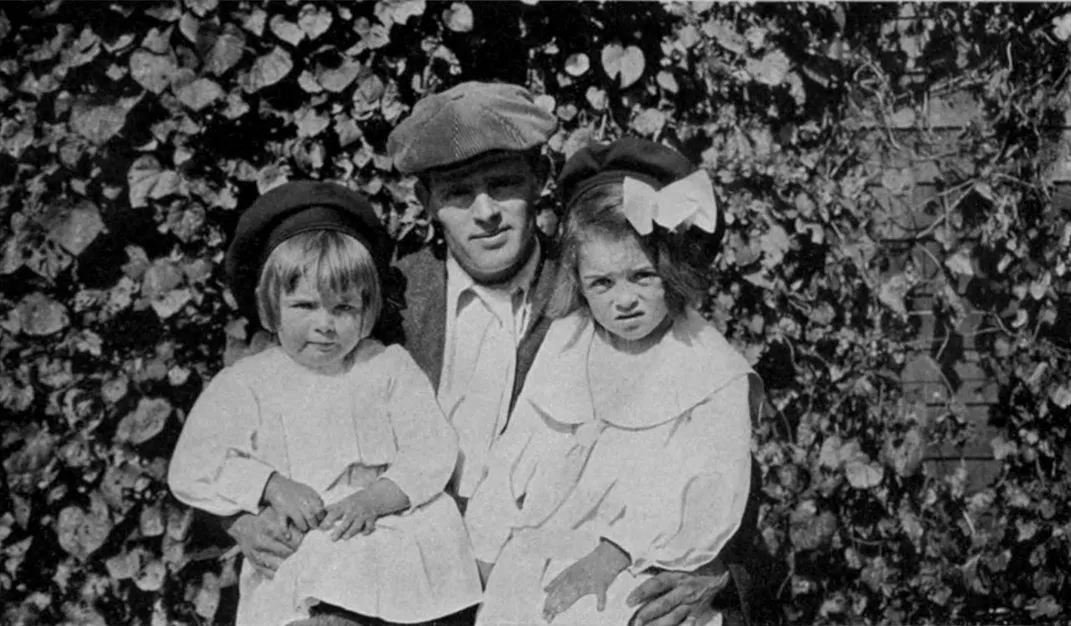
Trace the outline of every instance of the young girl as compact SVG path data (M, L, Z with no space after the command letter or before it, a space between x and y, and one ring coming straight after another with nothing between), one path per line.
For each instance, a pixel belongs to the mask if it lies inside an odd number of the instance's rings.
M270 578L247 566L241 573L237 625L279 626L320 613L347 612L399 623L425 622L478 603L480 582L463 521L452 499L441 492L458 457L456 437L439 408L427 378L403 348L385 346L369 337L381 308L380 280L389 258L389 240L370 205L356 193L329 183L297 182L284 185L263 195L241 218L227 258L228 279L241 305L254 307L262 325L276 335L277 345L222 370L200 396L186 421L170 465L169 483L177 498L220 517L272 507L305 537L297 551Z
M649 576L648 568L691 571L715 558L740 524L749 491L751 423L761 402L761 384L744 359L691 306L699 297L693 257L719 225L709 179L672 150L648 141L626 139L607 145L592 145L577 152L565 165L559 184L566 202L559 286L551 311L564 314L548 331L505 434L494 447L488 475L470 502L465 516L482 573L491 570L477 624L627 624L634 609L626 605L626 596ZM698 623L718 618L711 609Z

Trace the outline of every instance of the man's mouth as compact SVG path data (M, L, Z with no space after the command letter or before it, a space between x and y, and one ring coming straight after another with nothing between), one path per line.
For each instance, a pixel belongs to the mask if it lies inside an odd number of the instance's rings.
M501 234L506 232L509 228L501 228L494 231L486 231L473 236L472 239L490 239L496 237Z

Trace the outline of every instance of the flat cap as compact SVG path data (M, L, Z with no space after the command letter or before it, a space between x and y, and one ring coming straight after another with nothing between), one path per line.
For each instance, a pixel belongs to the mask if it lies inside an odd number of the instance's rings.
M686 157L673 149L653 141L632 137L625 137L610 143L593 143L578 150L566 161L558 177L557 185L565 207L585 191L605 183L620 182L627 176L641 180L657 189L661 188L694 172L696 168Z
M402 173L411 174L461 163L484 153L498 150L523 151L545 144L557 127L557 118L536 103L532 94L522 86L503 83L466 82L439 93L429 95L418 101L410 115L390 133L387 148L396 168Z
M381 281L386 278L394 244L371 204L362 194L335 183L315 181L292 181L274 188L258 197L240 217L225 257L225 272L228 284L242 312L249 320L259 323L255 293L262 267L272 250L286 239L302 233L317 230L333 230L353 236L368 249L377 267Z

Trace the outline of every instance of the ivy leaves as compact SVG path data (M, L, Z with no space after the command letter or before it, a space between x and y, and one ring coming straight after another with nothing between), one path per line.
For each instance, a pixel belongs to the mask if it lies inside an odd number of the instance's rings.
M1061 620L1069 495L1062 475L1071 366L1059 342L1071 232L1039 171L1062 172L1042 130L1063 117L1061 76L1071 25L1066 10L1004 6L726 5L700 3L563 6L391 0L353 4L308 2L254 4L187 0L152 4L58 3L0 11L0 38L13 57L0 60L0 195L6 208L0 262L5 287L0 314L0 402L6 417L2 451L12 510L0 517L5 603L38 621L103 621L95 610L73 607L65 580L83 581L89 602L130 608L124 622L165 623L183 615L214 619L222 588L233 582L233 562L185 554L190 511L169 501L164 484L167 448L204 379L246 351L247 330L220 282L220 261L238 210L253 196L297 176L341 180L371 194L393 234L416 248L434 236L407 179L397 175L384 151L385 136L421 95L478 76L526 82L562 125L550 145L556 159L594 141L633 133L680 146L711 171L727 214L727 242L714 266L710 315L766 377L770 412L757 429L767 495L760 524L769 551L793 570L777 603L796 623ZM994 344L981 363L1006 384L993 418L1008 426L985 440L1004 466L1001 486L976 499L967 489L967 470L938 478L924 459L934 438L966 439L962 406L905 406L900 391L919 298L935 298L934 320L955 330L966 317L962 285L993 290L977 340ZM887 227L898 216L877 197L912 203L927 184L940 189L922 207L935 221L907 234L937 257L932 264L896 265ZM953 134L958 109L928 91L935 76L948 91L968 82L984 106ZM32 564L55 588L20 591L14 581ZM906 148L929 162L924 176L900 157ZM1005 612L977 609L982 597Z
M90 494L90 502L88 508L69 506L61 510L56 525L56 530L60 547L81 561L85 561L102 546L111 532L113 525L108 507L97 491Z
M611 43L603 48L601 58L603 69L611 79L618 78L621 88L627 88L636 82L643 74L645 67L645 58L642 50L632 44L625 49L618 43Z

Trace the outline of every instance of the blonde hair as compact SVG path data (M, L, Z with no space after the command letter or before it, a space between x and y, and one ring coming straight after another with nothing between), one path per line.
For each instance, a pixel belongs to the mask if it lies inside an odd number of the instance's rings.
M663 282L667 307L674 318L680 317L688 306L697 306L704 293L702 276L695 266L697 251L694 242L673 234L656 231L647 236L641 236L630 224L620 209L623 203L623 185L619 182L609 182L589 189L573 200L566 209L559 242L560 259L555 288L548 305L548 316L555 318L563 317L578 308L587 306L582 294L578 276L580 251L583 244L598 238L606 238L613 241L634 238L653 258L656 270Z
M279 322L281 297L292 292L303 277L314 283L321 294L341 295L356 291L360 292L363 307L361 332L363 338L370 335L382 309L382 292L376 266L371 254L364 244L352 236L332 230L316 230L295 235L285 240L273 249L263 264L256 290L257 309L262 325L271 332L277 332Z

